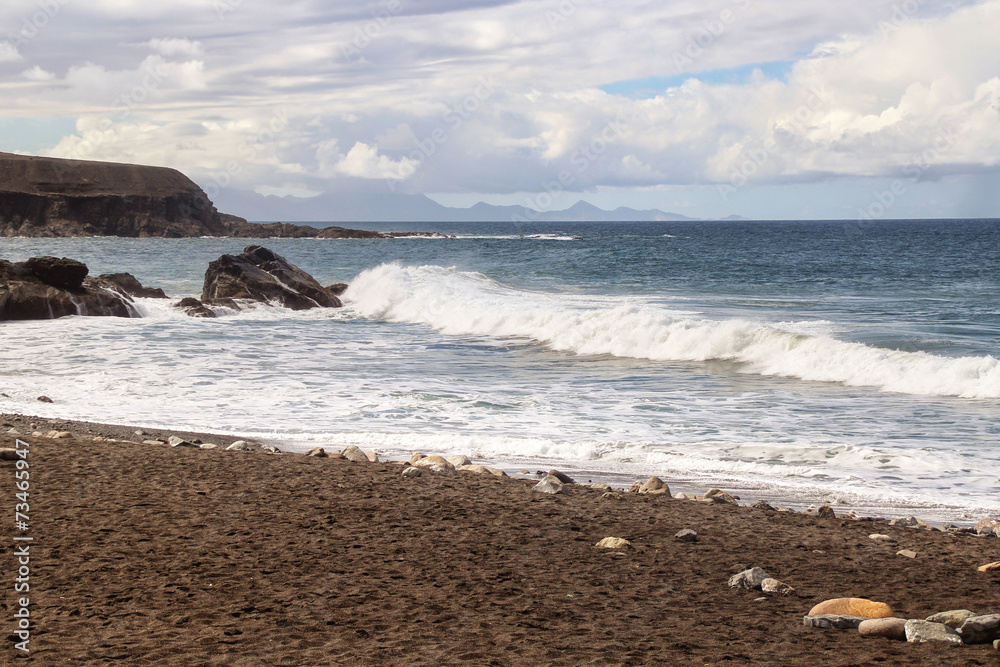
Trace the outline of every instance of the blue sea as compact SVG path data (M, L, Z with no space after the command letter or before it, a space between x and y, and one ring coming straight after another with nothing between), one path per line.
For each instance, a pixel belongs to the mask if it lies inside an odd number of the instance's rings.
M217 256L260 242L326 283L349 282L343 309L296 312L265 305L211 319L189 319L161 300L138 300L144 319L72 317L56 321L0 323L0 393L0 411L134 425L240 434L299 450L317 445L339 448L352 444L392 457L412 452L462 454L515 471L560 468L582 478L622 484L657 474L676 492L700 492L716 485L749 500L760 497L795 507L830 503L839 511L963 522L1000 513L1000 222L994 220L718 222L358 225L365 228L438 231L455 237L366 240L117 239L1 239L0 257L13 260L49 254L84 260L93 274L127 271L175 298L200 295L205 268Z

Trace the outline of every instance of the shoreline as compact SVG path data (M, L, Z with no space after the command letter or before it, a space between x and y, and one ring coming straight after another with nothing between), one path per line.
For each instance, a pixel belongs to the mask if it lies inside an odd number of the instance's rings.
M197 443L216 443L222 448L235 441L244 440L277 448L282 453L301 455L313 447L322 446L332 453L336 447L317 443L290 444L281 439L218 433L214 432L171 429L47 417L0 412L0 424L10 423L16 427L22 425L31 431L20 435L29 435L33 432L70 431L76 436L100 437L139 444L145 439L175 436ZM501 467L510 477L539 481L549 469L556 468L584 484L597 483L609 484L615 491L627 491L635 481L644 482L651 474L591 470L561 459L537 459L519 456L512 462L487 460L469 457L476 464ZM831 504L837 516L849 516L865 520L890 520L915 517L939 529L952 526L966 530L982 519L993 518L985 514L967 518L942 518L926 511L925 506L905 510L891 505ZM814 517L816 509L825 503L821 500L793 499L757 484L733 482L720 483L722 490L732 495L744 506L762 500L770 505ZM705 480L689 477L659 475L674 494L681 493L700 495L709 490ZM386 453L378 452L382 462L405 461L416 451L393 448ZM422 454L447 456L468 454L467 452L428 450ZM8 430L0 427L0 436Z
M105 440L99 424L3 415L3 424L77 429L76 437L52 439L24 434L30 450L31 561L30 613L32 658L45 664L105 662L203 664L514 665L761 664L850 666L861 664L994 664L997 652L990 644L913 643L812 626L802 620L816 604L834 598L859 597L886 603L899 619L922 619L946 610L969 609L980 615L999 612L1000 572L977 569L1000 558L1000 538L892 525L884 519L856 520L631 493L617 494L572 483L558 496L536 492L534 480L468 473L403 476L397 463L203 449ZM732 576L758 566L790 588L771 592L733 587ZM153 437L163 430L103 425L109 436ZM0 614L9 620L16 609L9 584L0 599ZM0 461L0 484L6 489L14 477L13 461ZM4 493L0 510L13 518L15 498ZM233 437L171 433L223 444ZM608 549L597 545L610 536L628 541ZM0 431L0 447L13 447L16 437Z

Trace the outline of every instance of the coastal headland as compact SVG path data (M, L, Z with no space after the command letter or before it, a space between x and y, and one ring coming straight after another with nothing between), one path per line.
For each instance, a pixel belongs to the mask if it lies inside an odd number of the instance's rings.
M622 493L570 482L554 495L536 490L537 480L368 460L353 461L328 448L324 456L261 451L230 451L236 437L164 432L4 414L0 419L0 447L24 447L31 472L31 654L37 665L111 661L222 665L387 664L580 665L584 664L995 665L997 653L991 643L909 642L857 632L858 616L843 629L816 627L813 606L837 598L863 598L826 604L918 621L940 612L962 609L981 616L997 612L1000 572L978 569L1000 559L1000 539L827 514L815 515L739 504L676 499L665 493ZM745 571L760 568L784 586L763 589ZM3 489L12 488L15 460L0 461ZM17 604L11 594L1 597L3 618L11 619ZM3 512L14 517L14 495L3 493Z

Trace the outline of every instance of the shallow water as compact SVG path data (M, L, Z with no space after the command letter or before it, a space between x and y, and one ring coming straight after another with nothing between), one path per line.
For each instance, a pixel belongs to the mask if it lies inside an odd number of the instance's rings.
M562 466L609 478L657 474L701 490L711 485L754 489L754 494L954 520L1000 512L1000 409L1000 225L995 220L869 223L680 223L418 226L456 234L455 239L332 240L270 240L262 242L326 283L350 282L343 310L300 313L264 306L210 320L186 318L161 301L140 300L145 319L84 318L0 324L0 392L0 410L129 424L228 432L278 440L295 447L356 444L386 452L464 453L479 459L534 468ZM176 297L199 294L206 264L225 252L236 253L250 241L234 239L3 239L0 256L13 261L44 253L87 261L92 273L127 271ZM36 402L39 393L55 399L51 405Z

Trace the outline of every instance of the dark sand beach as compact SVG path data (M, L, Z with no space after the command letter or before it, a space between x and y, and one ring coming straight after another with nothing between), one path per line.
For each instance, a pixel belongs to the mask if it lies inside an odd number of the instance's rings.
M584 486L570 486L568 495L550 496L531 491L532 481L463 473L402 478L400 465L273 454L191 449L127 442L92 441L95 435L139 440L132 429L7 416L0 446L14 447L13 425L30 445L31 653L27 661L13 649L14 578L14 463L0 462L5 587L1 611L4 641L0 664L241 665L747 665L997 665L1000 652L986 645L915 644L860 636L857 631L804 628L802 618L816 602L835 597L863 597L889 603L898 617L921 618L947 609L1000 612L1000 572L982 573L976 567L1000 559L1000 539L890 526L885 520L822 519L808 515L627 494L616 500ZM757 565L796 589L788 596L732 589L727 582L736 571ZM32 422L41 430L62 426L77 437L57 440L30 436ZM605 550L594 545L609 535L631 540L632 549ZM684 527L698 531L698 542L681 542L673 536ZM203 441L227 445L236 438L202 436ZM891 542L870 540L871 533L889 534ZM914 559L896 555L902 548L917 552Z

